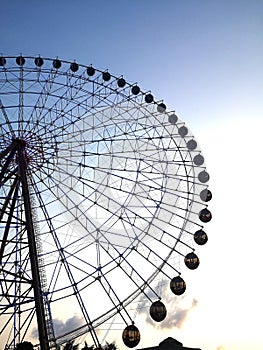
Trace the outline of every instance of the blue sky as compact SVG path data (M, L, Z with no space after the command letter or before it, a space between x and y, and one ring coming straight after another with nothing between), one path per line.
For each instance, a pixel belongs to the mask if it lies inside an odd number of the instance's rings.
M211 189L214 193L213 208L214 219L209 226L209 243L201 252L202 263L197 276L193 277L194 298L199 301L184 326L169 333L158 329L156 335L157 342L167 336L173 336L185 345L210 350L260 350L263 345L260 325L263 308L261 297L262 293L261 254L262 247L261 200L263 193L261 182L263 107L262 99L263 87L263 1L223 0L178 1L174 0L119 0L33 1L1 0L0 51L3 55L39 55L77 61L83 64L92 64L100 69L107 69L115 75L123 75L128 82L137 82L145 90L151 90L156 99L163 99L169 109L175 110L190 128L202 147L211 177ZM152 346L157 345L146 341L141 346Z
M60 57L66 59L75 59L82 63L92 63L99 68L106 68L117 74L123 74L131 81L138 81L146 89L151 89L157 98L164 99L171 108L176 108L190 119L195 119L197 113L201 118L213 117L215 104L218 112L222 110L223 98L229 105L241 103L238 98L242 97L243 110L249 111L260 91L260 84L262 80L262 70L259 69L262 56L262 1L251 1L248 6L247 1L161 1L104 1L47 1L43 3L33 1L21 2L3 0L2 4L1 37L1 52L5 54L12 53L39 54L49 57ZM203 113L205 107L209 113ZM191 106L188 105L191 97Z

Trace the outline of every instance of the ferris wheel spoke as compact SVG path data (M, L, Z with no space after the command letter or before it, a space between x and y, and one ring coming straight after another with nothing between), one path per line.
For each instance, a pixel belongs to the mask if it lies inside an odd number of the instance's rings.
M131 272L129 274L127 270L128 269L123 268L121 264L120 267L123 273L132 280L133 284L136 286L136 290L141 290L142 294L143 292L147 298L150 299L149 296L144 293L144 290L146 287L150 289L153 295L154 295L158 298L159 298L158 294L155 291L142 276L131 264L128 260L127 257L131 254L131 250L129 248L128 251L129 252L119 253L119 257L120 261L122 261L127 265ZM140 282L136 282L135 278L131 278L132 274L136 275ZM107 279L106 281L108 286L112 289ZM113 247L113 251L115 250L116 252L116 248ZM102 275L103 279L105 278L105 275ZM110 259L114 259L112 255ZM136 292L135 290L132 294ZM120 305L122 304L120 301Z
M60 110L63 110L63 114L66 118L68 114L70 116L75 109L78 113L74 119L70 118L71 122L67 125L75 124L74 123L86 116L89 116L89 114L92 114L93 118L97 116L101 117L101 116L105 115L106 121L109 117L107 112L112 110L112 101L105 99L105 94L100 92L102 92L109 86L105 86L101 81L100 83L96 82L91 82L93 88L91 90L92 92L88 91L84 91L83 94L84 99L82 100L80 99L81 104L84 104L90 107L83 109L81 113L80 109L79 104L75 103L72 108L67 110L60 107ZM114 107L117 106L123 102L123 98L127 97L125 95L121 100L115 101ZM89 106L88 103L91 99L91 105ZM109 127L110 123L111 116L108 122ZM96 100L94 100L94 95L96 94ZM66 101L66 106L70 105ZM107 124L103 126L107 129ZM70 100L74 99L71 95ZM60 117L60 115L57 116Z
M84 304L82 299L81 294L78 288L78 284L75 280L74 275L72 272L72 267L70 263L68 263L68 260L66 256L66 250L61 246L56 234L55 233L56 231L52 224L52 220L48 219L49 223L49 224L52 228L53 236L55 239L56 246L58 247L63 264L63 266L66 272L68 278L70 282L70 287L73 291L78 301L78 304L83 315L86 320L87 324L90 324L91 322L88 311L87 310L85 304ZM90 328L90 331L95 344L99 346L99 342L95 332ZM43 202L41 198L39 198L42 202ZM47 217L47 212L46 215ZM55 289L55 284L54 287Z
M123 311L127 318L132 322L131 316L129 314L126 310L126 309L122 307L122 302L117 295L117 294L108 281L105 275L103 275L103 280L102 282L101 277L99 280L100 284L105 292L108 298L110 299L113 306L119 313L124 322L127 324L127 323L124 316L122 315L121 311ZM106 287L103 282L103 281L106 283ZM113 296L110 295L113 294ZM114 299L115 297L116 301ZM107 288L108 286L108 290Z
M5 120L6 126L8 127L8 131L6 130L7 132L11 133L12 137L14 137L14 132L10 123L8 116L4 107L1 100L0 101L0 108ZM5 128L5 126L2 127Z
M55 243L55 247L60 251L61 251L62 247L58 238L56 234L56 229L53 224L53 219L60 216L64 212L56 212L51 215L48 211L48 207L46 201L47 201L43 195L42 193L44 192L43 188L39 187L34 178L32 178L32 182L34 183L35 194L37 198L39 205L39 207L44 216L44 219L48 226L48 231L55 235L53 235L53 238ZM46 188L50 189L50 194L51 196L49 200L50 204L58 202L57 201L57 194L53 190L52 188L56 186L56 185L55 181L51 187L49 183ZM68 207L65 207L64 211L68 211ZM66 192L63 192L63 195L67 196ZM63 222L61 227L65 227Z
M132 214L133 217L137 217L136 216L136 211L135 210L131 210L130 208L129 213ZM129 218L130 215L127 215L127 220L126 218L128 224L131 224L131 222ZM144 218L139 216L138 214L137 216L141 218L139 219L148 220ZM122 220L124 223L125 219L125 218L122 217ZM162 219L161 222L165 223L164 219L163 221ZM103 195L103 192L101 192L101 195ZM170 214L173 214L171 211ZM110 198L107 199L110 200ZM140 227L136 228L139 229L139 228ZM127 207L126 210L127 212ZM134 226L133 224L132 226ZM157 226L156 228L158 228ZM112 202L112 199L111 200ZM116 205L116 202L115 203ZM176 226L175 227L176 229Z
M47 126L51 128L54 124L57 129L54 129L54 132L61 131L61 128L65 128L70 125L71 125L72 121L68 116L66 109L67 106L73 104L71 99L66 99L64 95L65 93L63 87L58 87L55 96L52 90L53 85L49 84L48 88L42 92L43 96L41 100L36 102L40 105L35 106L32 112L32 116L31 117L35 125L33 131L37 132L40 136L45 135ZM58 101L52 104L52 99L56 99ZM62 95L59 94L60 88L62 91ZM62 100L65 103L62 106ZM71 107L73 111L76 108ZM54 81L55 77L50 81ZM54 118L55 114L57 116ZM45 111L45 113L42 112Z
M50 106L46 107L46 105L51 93L57 77L57 72L56 70L52 70L48 73L47 77L41 70L41 68L37 73L37 78L36 83L38 84L39 88L37 95L37 99L34 104L34 107L28 117L29 122L31 119L36 124L38 124L41 119L42 115L42 113L48 109L49 107ZM39 111L38 115L35 111Z
M55 84L50 84L48 92L44 91L45 103L48 104L49 99L53 97L56 101L52 104L48 105L48 108L45 108L45 105L41 104L41 114L36 119L37 125L40 117L45 120L45 124L40 123L44 126L46 124L49 125L52 119L52 125L56 125L57 129L54 130L60 133L76 122L81 119L82 116L87 114L88 111L92 111L96 106L92 105L89 110L85 109L80 110L80 104L87 104L90 99L92 99L93 94L88 91L83 90L83 86L87 83L83 77L79 77L72 83L68 81L69 85L69 89L64 89L64 85L58 85L58 87L54 89L53 86ZM68 119L68 123L61 125L61 122ZM99 88L92 90L99 94ZM42 114L42 110L46 110L46 114ZM41 127L38 131L41 136ZM76 117L72 112L76 111ZM56 113L56 117L52 114L55 112ZM80 97L79 95L81 91L82 95ZM55 79L51 79L52 83ZM62 120L61 116L65 117Z
M21 130L23 130L24 114L24 73L22 63L21 61L20 71L20 75L19 82L20 80L19 89L19 101L18 106L19 104L18 117L18 136L21 136Z
M73 188L68 188L68 191L60 187L59 192L60 190L59 195L63 198L61 201L61 208L64 208L63 212L57 212L56 210L55 214L52 215L51 218L55 218L60 216L60 215L65 213L70 209L71 210L76 207L76 205L71 197L72 194L74 193L78 194L78 192L75 192ZM49 188L50 193L52 196L54 203L56 202L56 199L58 195L53 189L56 185L56 182L53 182L52 185L53 186ZM86 200L83 197L82 201ZM72 192L70 193L69 194L69 189ZM94 229L96 228L94 225ZM91 220L90 223L92 224ZM64 188L66 187L64 186L63 186ZM94 237L93 237L94 239L96 238Z

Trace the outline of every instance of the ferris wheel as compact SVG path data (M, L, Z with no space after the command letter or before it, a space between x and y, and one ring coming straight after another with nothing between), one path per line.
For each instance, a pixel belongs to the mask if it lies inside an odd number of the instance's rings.
M200 262L194 248L207 242L204 226L212 217L206 203L213 197L208 187L209 176L198 143L186 125L160 101L156 101L151 93L142 91L137 84L130 84L121 76L114 76L107 71L58 59L19 56L15 57L0 57L0 290L0 335L6 349L12 349L20 342L27 340L35 331L41 350L55 348L66 341L89 333L96 347L101 345L97 329L117 316L124 324L122 336L124 344L129 347L138 346L140 334L129 306L143 295L148 301L150 315L154 321L161 322L167 315L160 288L156 288L156 282L160 276L168 281L172 293L179 296L185 292L186 284L179 268L181 259L189 269L196 269ZM57 328L57 320L71 318L74 314L79 322L66 330Z

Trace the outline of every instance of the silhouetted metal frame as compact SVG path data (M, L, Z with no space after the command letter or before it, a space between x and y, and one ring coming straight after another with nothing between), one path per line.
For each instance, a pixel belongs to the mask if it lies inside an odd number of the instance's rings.
M37 255L36 243L34 229L34 225L32 215L32 211L29 190L27 175L27 163L25 155L25 147L21 141L17 139L16 144L18 155L19 174L21 178L22 192L24 203L26 223L26 228L28 240L29 254L30 261L31 265L32 277L32 284L34 293L36 312L38 328L39 338L41 350L49 350L49 345L48 340L47 329L46 325L45 318L44 306L42 296Z

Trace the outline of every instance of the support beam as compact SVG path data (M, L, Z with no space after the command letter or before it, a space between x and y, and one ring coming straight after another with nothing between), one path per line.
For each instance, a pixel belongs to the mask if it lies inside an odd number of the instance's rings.
M18 158L19 174L21 178L22 192L24 203L27 235L28 237L29 253L32 275L32 282L34 293L37 320L39 337L40 345L41 350L49 350L49 346L47 329L45 319L44 304L42 296L38 262L35 236L33 219L32 216L32 210L30 198L29 188L27 176L27 162L25 146L25 142L22 140L16 140L17 144Z
M0 266L2 266L2 261L4 253L4 250L7 242L8 236L9 231L12 220L18 193L18 187L17 182L18 184L17 177L11 187L3 206L1 209L0 218L0 223L7 208L9 202L11 201L11 205L10 208L7 221L5 227L5 228L2 239L0 250ZM12 198L13 191L14 193L15 191L13 198Z

